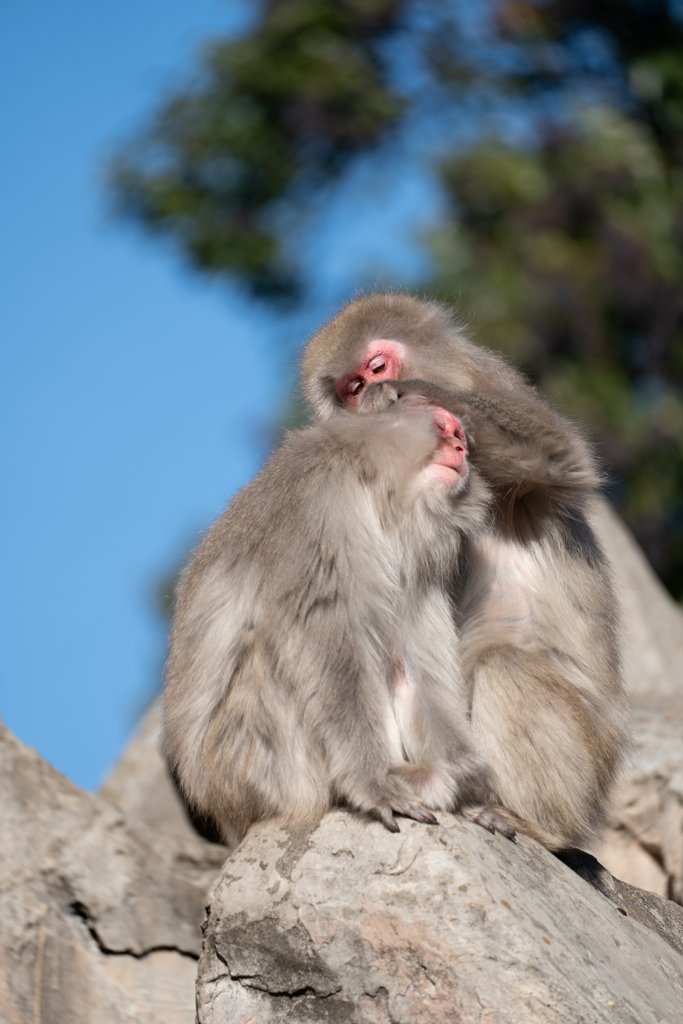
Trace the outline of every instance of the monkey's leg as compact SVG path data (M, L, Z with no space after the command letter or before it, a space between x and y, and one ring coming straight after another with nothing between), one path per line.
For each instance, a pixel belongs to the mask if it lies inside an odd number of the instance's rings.
M620 757L614 738L600 723L599 715L555 667L537 653L508 644L487 647L480 654L472 676L472 728L479 747L494 771L494 791L503 808L512 813L510 821L523 831L525 819L540 828L539 838L546 834L546 845L556 848L579 846L599 837L606 802Z
M365 695L346 711L353 711L353 721L347 723L348 714L337 716L331 741L325 743L332 787L337 798L351 807L379 818L388 830L394 832L401 831L393 815L398 814L428 824L438 824L437 819L425 805L418 789L411 784L414 780L400 763L401 754L390 736L391 709L380 700L375 703L367 689ZM409 768L430 770L432 765L416 765Z
M471 789L469 799L459 800L453 795L460 790L463 772L463 758L461 753L451 757L450 763L434 762L410 763L394 767L393 771L404 779L426 805L433 808L445 807L453 811L459 810L465 817L492 833L499 833L509 839L514 839L516 832L511 815L500 809L505 816L501 816L498 810L482 802L482 795L478 790L486 783L490 785L490 775L488 769L481 760L467 757L474 768L476 762L476 795ZM448 797L441 796L445 792L449 793Z
M330 807L330 795L325 776L325 765L318 746L302 730L299 709L276 679L272 663L262 645L256 642L251 644L237 660L237 666L222 700L215 708L202 747L204 802L217 821L225 837L243 836L252 824L259 820L279 819L292 823L315 820Z
M335 651L345 652L345 657L335 658L334 672L330 669L325 688L326 698L318 710L316 729L325 753L330 784L336 798L351 807L378 817L390 831L400 831L394 815L399 814L427 824L437 824L437 820L401 773L402 749L385 673L362 654L368 645L341 633L333 645Z

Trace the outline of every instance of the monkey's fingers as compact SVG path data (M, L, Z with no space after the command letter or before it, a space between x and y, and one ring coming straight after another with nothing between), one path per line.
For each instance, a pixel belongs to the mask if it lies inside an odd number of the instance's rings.
M427 769L434 770L432 765L403 765L394 768L389 772L390 785L386 799L394 813L404 816L429 825L438 825L438 820L424 805L421 801L421 797L414 784Z
M397 812L420 822L432 825L438 825L439 823L436 817L428 810L421 806L410 805L397 811Z
M375 813L379 819L390 832L399 833L400 829L394 817L391 807L387 804L383 805L379 805L374 809Z
M499 832L508 839L514 839L516 835L515 829L489 807L483 807L471 816L472 821L494 834Z
M428 810L422 806L410 803L395 802L393 806L386 804L379 805L375 808L375 812L379 818L388 830L394 832L400 832L400 828L394 816L394 813L411 818L422 823L433 825L438 825L438 821L434 815Z
M370 386L363 393L358 403L358 411L362 413L383 411L391 406L399 398L396 387L399 382L393 381L384 381Z

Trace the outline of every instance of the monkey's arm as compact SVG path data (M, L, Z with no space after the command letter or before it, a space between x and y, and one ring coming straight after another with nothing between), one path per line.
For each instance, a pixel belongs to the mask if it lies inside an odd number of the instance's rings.
M452 390L421 380L384 381L368 389L359 405L359 411L384 408L402 396L411 394L423 397L431 404L443 407L458 416L472 441L471 460L499 493L513 503L530 492L541 493L552 501L570 505L600 484L600 477L590 448L575 426L559 414L530 390L473 392Z
M353 808L378 817L389 831L400 831L394 817L395 813L429 824L437 824L436 819L425 806L400 769L400 753L392 751L392 744L388 732L391 713L386 679L373 671L369 663L364 664L362 639L356 636L351 646L336 648L345 655L337 658L333 671L326 673L326 683L318 688L317 731L321 737L334 796Z

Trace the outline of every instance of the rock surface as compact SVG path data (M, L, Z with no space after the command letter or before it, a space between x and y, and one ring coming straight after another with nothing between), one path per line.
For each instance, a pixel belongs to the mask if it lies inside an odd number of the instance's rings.
M642 708L635 708L634 749L632 761L618 795L609 833L603 847L596 852L598 859L617 877L683 904L683 709L672 707L665 711Z
M665 590L634 538L607 500L601 499L594 503L593 524L599 539L613 566L615 585L623 609L624 673L627 691L634 704L658 702L683 702L683 611Z
M157 700L144 715L136 733L100 790L100 794L127 814L146 823L149 827L165 835L186 841L201 841L191 821L185 806L172 781L162 754L161 730L162 726L161 702Z
M675 945L683 943L683 909L649 894L613 891L609 899L585 880L600 881L610 891L610 876L579 863L584 878L526 837L513 844L460 818L442 814L438 828L402 820L402 835L390 834L379 825L340 811L328 815L317 828L289 833L270 824L255 827L225 865L212 893L198 980L198 1021L202 1024L269 1024L278 1022L429 1024L590 1024L609 1021L621 1024L673 1024L681 1019L683 1004L683 957Z
M0 725L0 1020L13 1024L190 1024L194 1019L194 988L206 892L224 858L225 850L193 838L188 842L170 840L125 816L108 801L81 791Z

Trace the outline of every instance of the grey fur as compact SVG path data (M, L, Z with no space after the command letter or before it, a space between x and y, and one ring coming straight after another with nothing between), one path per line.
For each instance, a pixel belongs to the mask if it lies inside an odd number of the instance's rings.
M619 614L607 564L588 522L587 509L600 479L592 453L578 429L541 399L521 374L499 356L465 340L447 307L400 293L379 293L355 299L313 337L305 350L302 366L303 391L316 415L324 420L341 406L334 382L355 371L373 339L389 339L403 344L405 354L399 380L365 388L358 411L384 409L400 395L417 394L457 415L473 435L472 461L492 489L496 512L483 531L466 542L453 566L456 591L451 591L461 636L459 656L473 740L495 779L488 798L508 821L553 849L594 844L600 834L613 785L629 743L629 720L620 673ZM464 587L460 566L468 564Z
M489 489L474 471L456 488L423 485L423 473L441 442L431 414L411 399L362 417L341 409L325 423L291 433L260 474L234 500L194 554L179 588L165 687L165 725L168 756L190 806L216 821L226 842L233 844L259 818L281 818L293 823L316 818L337 802L377 815L391 829L397 829L394 811L427 822L436 821L428 810L479 804L490 786L485 759L475 751L467 721L459 644L450 601L460 597L455 565L468 538L481 531L489 511ZM512 835L512 829L489 811L481 823Z

